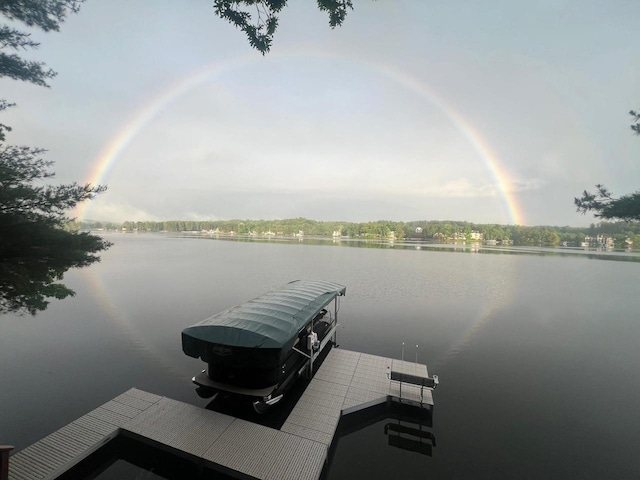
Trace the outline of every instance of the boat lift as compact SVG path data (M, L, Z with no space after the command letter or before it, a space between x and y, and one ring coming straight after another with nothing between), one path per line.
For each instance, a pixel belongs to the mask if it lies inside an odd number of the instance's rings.
M299 370L298 375L304 374L306 369L306 375L310 380L313 376L313 366L314 362L322 352L329 342L337 343L337 335L339 303L340 296L336 296L334 300L334 308L333 317L329 311L331 320L328 322L331 329L327 332L322 341L319 341L317 335L314 330L316 319L314 318L311 323L311 331L307 337L307 343L306 347L309 353L303 351L295 347L291 348L308 359L308 362Z

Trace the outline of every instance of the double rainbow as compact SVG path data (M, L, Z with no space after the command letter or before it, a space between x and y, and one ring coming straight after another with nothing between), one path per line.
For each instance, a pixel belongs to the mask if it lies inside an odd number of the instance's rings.
M154 119L161 112L172 103L195 88L222 76L226 73L264 59L252 55L207 67L181 79L150 99L144 106L140 108L108 143L95 160L85 178L85 183L96 185L104 183L117 161L139 133L145 129ZM465 118L421 80L407 73L387 65L366 62L332 56L326 58L347 60L382 75L416 94L441 111L467 140L481 158L494 181L500 194L502 206L512 224L524 224L524 216L515 194L512 180L496 154L475 128ZM89 203L85 202L76 209L75 216L81 219L85 218Z

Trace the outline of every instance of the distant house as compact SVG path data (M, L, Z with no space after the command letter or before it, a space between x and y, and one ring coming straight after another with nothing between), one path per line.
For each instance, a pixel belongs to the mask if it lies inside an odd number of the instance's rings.
M415 232L417 234L422 234L423 230L421 227L416 227Z
M481 241L483 238L483 234L480 232L476 230L473 230L470 235L470 239L473 241Z
M452 239L455 242L460 242L465 243L466 241L466 235L464 234L465 233L461 231L459 232L454 232Z
M595 237L587 235L585 237L585 241L581 243L581 246L586 246L590 248L603 248L610 249L614 248L615 243L613 237L606 237L602 234L599 234Z

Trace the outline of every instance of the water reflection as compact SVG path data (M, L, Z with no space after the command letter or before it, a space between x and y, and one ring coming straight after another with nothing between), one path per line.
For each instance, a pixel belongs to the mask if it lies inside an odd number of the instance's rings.
M414 452L429 456L432 456L432 450L436 445L435 435L431 432L423 430L423 425L411 423L403 424L401 420L397 420L397 422L387 423L384 428L384 432L388 437L388 445L405 450Z
M556 247L499 245L475 243L439 243L411 240L382 240L343 238L307 237L276 237L239 237L205 236L199 235L194 238L231 242L254 243L290 244L297 240L298 244L313 245L329 245L337 247L430 251L442 251L462 253L508 255L567 256L582 256L592 259L628 262L640 262L640 256L637 250L627 248L614 250L610 249L563 246ZM176 238L184 238L188 235L182 235Z
M589 258L606 260L640 262L640 253L628 247L621 249L617 249L597 247L581 247L566 245L561 245L556 247L499 245L488 242L483 244L478 242L466 243L441 243L418 240L368 239L315 237L284 237L230 236L177 235L169 234L175 238L191 238L241 243L256 243L291 244L295 242L307 245L329 245L340 247L383 249L401 249L466 253L501 254L514 255L527 254L532 255L585 256Z
M437 438L433 432L433 407L427 408L390 401L385 403L343 416L340 420L337 433L331 448L329 466L323 477L331 480L354 477L353 466L357 464L360 470L356 478L373 478L365 472L373 463L379 467L384 464L384 469L390 472L403 472L404 479L409 472L415 472L422 478L429 459L433 456ZM344 455L345 450L349 452L348 459ZM378 471L376 478L383 478ZM385 458L382 462L373 459Z

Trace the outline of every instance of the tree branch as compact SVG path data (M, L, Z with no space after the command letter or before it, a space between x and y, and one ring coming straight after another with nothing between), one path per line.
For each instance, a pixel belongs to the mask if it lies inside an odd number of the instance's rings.
M634 123L629 127L633 130L636 135L640 135L640 113L632 110L628 113L632 116Z

